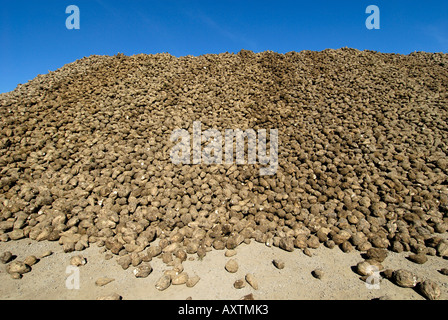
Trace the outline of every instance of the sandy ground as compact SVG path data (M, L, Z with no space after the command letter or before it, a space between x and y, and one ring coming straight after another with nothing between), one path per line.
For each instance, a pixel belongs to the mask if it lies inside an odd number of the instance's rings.
M47 250L53 250L53 254L43 258L32 267L32 271L23 275L23 279L13 279L6 271L6 265L0 263L0 299L5 300L11 299L28 300L40 299L45 300L75 300L84 299L93 300L106 295L117 293L125 300L169 300L182 300L190 297L195 300L235 300L252 293L256 300L368 300L386 296L390 299L411 300L420 300L424 299L416 290L397 286L385 279L380 282L379 289L368 289L365 282L351 269L363 259L360 252L343 253L339 248L329 249L323 246L312 251L312 257L305 255L302 251L286 252L278 248L266 246L255 242L240 245L234 258L239 263L239 270L233 274L227 272L224 268L225 264L230 259L224 256L225 251L211 251L200 261L195 254L194 259L183 262L185 270L190 276L199 275L201 279L194 288L189 288L184 285L172 285L164 291L159 291L154 287L164 270L171 269L158 258L154 258L150 263L154 270L147 278L135 278L132 266L125 271L116 263L115 258L104 260L105 253L96 244L81 252L64 253L57 242L39 242L23 239L19 241L0 243L0 252L11 251L19 261L30 255L39 256ZM448 277L437 271L448 266L448 260L435 256L430 256L429 261L420 266L406 259L409 253L398 254L391 252L383 263L384 267L395 270L402 268L412 271L423 279L430 279L438 283L442 292L441 299L448 300ZM66 280L74 273L65 273L71 256L80 254L87 258L87 263L79 268L80 289L67 289ZM259 284L259 289L255 290L248 285L240 290L233 287L235 280L243 278L248 273L254 274ZM95 281L102 277L114 278L114 281L102 287L95 286ZM324 271L324 277L320 280L313 277L311 272L318 267ZM285 261L285 268L279 271L272 263L273 258Z

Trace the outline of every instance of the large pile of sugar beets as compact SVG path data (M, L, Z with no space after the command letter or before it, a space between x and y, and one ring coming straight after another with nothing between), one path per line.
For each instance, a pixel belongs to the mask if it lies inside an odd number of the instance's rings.
M418 52L409 55L387 54L345 48L320 52L258 53L248 51L176 58L168 54L125 56L93 56L76 61L48 74L39 76L11 92L0 95L0 241L10 241L25 238L60 242L66 252L83 250L93 242L120 256L130 255L134 261L148 260L170 244L173 255L185 258L185 253L203 256L211 249L234 248L244 242L257 241L288 250L340 246L345 251L365 251L372 247L442 256L447 254L444 236L448 223L448 55ZM169 139L174 129L185 129L191 132L194 121L200 121L203 129L278 129L278 169L275 175L260 176L260 164L172 164L170 152L176 142Z

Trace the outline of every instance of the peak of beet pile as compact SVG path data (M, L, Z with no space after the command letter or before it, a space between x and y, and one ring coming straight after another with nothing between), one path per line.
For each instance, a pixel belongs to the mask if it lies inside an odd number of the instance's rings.
M340 49L323 51L280 54L271 52L255 53L249 51L177 58L168 54L125 56L93 56L76 61L48 74L39 76L11 92L0 95L0 242L27 238L60 242L66 252L81 250L95 243L130 261L147 261L163 252L166 263L174 256L184 261L190 253L202 257L211 249L231 249L254 240L288 250L339 246L345 251L376 248L443 256L448 255L448 245L441 235L448 230L448 55L427 53L404 55ZM278 129L278 170L274 176L260 176L259 164L174 165L169 157L175 143L169 139L174 129L192 130L193 121L200 121L204 129Z

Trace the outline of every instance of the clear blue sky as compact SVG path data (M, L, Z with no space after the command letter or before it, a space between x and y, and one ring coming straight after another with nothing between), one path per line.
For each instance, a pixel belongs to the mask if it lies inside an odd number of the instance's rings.
M408 54L414 51L447 52L448 44L448 0L405 0L340 0L336 1L310 0L267 1L261 0L124 0L0 0L0 93L11 91L20 83L25 83L39 74L45 74L83 57L95 54L102 55L152 53L167 52L175 56L198 55L209 53L236 52L245 49L257 52L268 50L283 53L291 51L335 49L345 47ZM367 5L376 4L380 9L380 30L368 30L365 26ZM80 30L68 30L65 25L68 15L64 12L68 5L77 5L80 10Z

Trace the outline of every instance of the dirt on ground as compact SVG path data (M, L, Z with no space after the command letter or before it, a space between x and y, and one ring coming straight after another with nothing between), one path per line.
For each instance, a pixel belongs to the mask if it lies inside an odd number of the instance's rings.
M12 244L0 243L0 251L10 250L16 254L18 259L24 259L31 254L37 256L51 249L53 254L44 258L32 267L32 271L25 274L21 280L12 279L2 265L0 271L0 299L47 300L92 300L115 294L121 296L123 300L183 300L190 297L195 300L238 300L250 294L257 300L367 300L376 299L407 300L425 300L416 288L403 288L379 275L378 287L372 288L355 272L357 264L364 260L360 252L345 253L337 248L333 249L322 247L313 250L311 258L298 250L292 253L257 243L245 244L238 247L236 255L231 258L225 257L225 251L216 250L209 253L201 260L197 258L183 262L185 270L190 276L199 275L200 281L192 288L182 285L172 285L164 291L156 290L155 284L165 271L170 269L159 258L151 262L154 271L146 278L135 278L132 267L125 271L113 260L105 260L105 254L95 245L81 252L65 254L57 243L39 242L24 239ZM448 276L442 274L438 271L447 267L447 261L432 256L424 265L418 265L406 259L407 254L391 253L383 264L385 268L410 270L423 280L430 279L439 284L441 291L441 299L448 299ZM79 289L75 288L69 278L75 273L70 268L70 257L80 255L86 258L87 263L79 268ZM248 284L242 289L237 289L232 286L236 280L245 278L248 273L253 274L259 283L257 291ZM239 264L238 272L231 274L225 270L225 263L233 257ZM94 283L101 278L115 279L101 288ZM317 269L323 270L323 276L320 280L313 277L312 272ZM276 269L272 260L281 260L284 264L284 269ZM370 284L374 285L376 280L372 280Z

